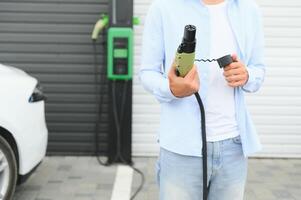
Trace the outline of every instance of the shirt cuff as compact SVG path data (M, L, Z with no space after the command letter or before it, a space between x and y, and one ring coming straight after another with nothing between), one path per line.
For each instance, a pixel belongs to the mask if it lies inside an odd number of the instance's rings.
M252 87L254 84L254 80L255 82L256 78L252 70L252 69L247 67L248 75L248 79L246 83L244 83L246 84L242 86L242 89L247 92L251 92L252 91Z
M163 78L162 80L161 87L161 91L164 95L165 96L169 99L172 100L180 99L181 98L177 97L171 92L169 84L169 80L167 78Z

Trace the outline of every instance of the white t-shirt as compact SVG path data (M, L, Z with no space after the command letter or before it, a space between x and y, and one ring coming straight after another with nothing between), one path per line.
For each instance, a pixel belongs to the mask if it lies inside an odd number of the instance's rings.
M219 68L217 62L209 63L209 85L205 111L206 113L207 140L213 142L232 138L239 135L237 122L235 116L234 88L228 86L223 74L223 70ZM228 20L227 9L227 1L214 5L207 5L210 16L211 39L210 44L210 58L219 58L226 55L235 53L237 48L237 43Z

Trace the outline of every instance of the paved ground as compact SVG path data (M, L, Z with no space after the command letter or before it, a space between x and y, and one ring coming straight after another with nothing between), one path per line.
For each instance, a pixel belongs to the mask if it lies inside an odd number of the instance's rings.
M108 167L102 167L98 165L96 159L92 157L47 157L42 164L26 183L17 188L14 200L106 200L110 200L113 185L115 180L116 166ZM297 200L301 199L301 160L293 159L289 160L283 159L249 159L249 166L248 183L246 189L246 200ZM157 200L158 190L155 182L154 169L155 158L134 158L136 166L146 174L146 183L142 192L137 196L136 200ZM132 191L135 190L139 181L139 177L135 173L133 181L134 181Z

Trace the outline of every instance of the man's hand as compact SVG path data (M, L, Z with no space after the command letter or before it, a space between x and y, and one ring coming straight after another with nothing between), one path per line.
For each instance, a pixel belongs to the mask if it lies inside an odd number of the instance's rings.
M199 90L199 86L200 86L198 73L195 64L193 67L184 78L182 77L178 77L176 74L176 69L174 65L174 63L170 70L168 76L170 89L174 96L179 97L184 97L189 96L193 94Z
M237 55L232 55L232 58L234 62L224 68L224 72L223 74L230 87L236 87L245 85L247 82L249 77L248 72L245 66L242 62L238 60Z

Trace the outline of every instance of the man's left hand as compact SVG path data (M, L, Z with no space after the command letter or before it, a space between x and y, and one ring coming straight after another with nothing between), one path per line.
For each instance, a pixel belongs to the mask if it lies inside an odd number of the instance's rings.
M249 76L248 72L245 66L237 57L238 56L234 54L233 56L232 54L232 58L234 62L224 68L224 72L223 74L230 87L236 87L245 85L247 83Z

